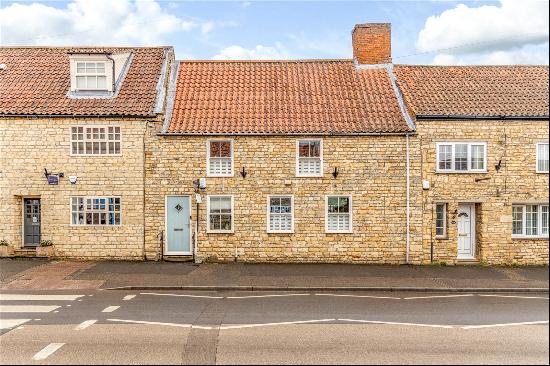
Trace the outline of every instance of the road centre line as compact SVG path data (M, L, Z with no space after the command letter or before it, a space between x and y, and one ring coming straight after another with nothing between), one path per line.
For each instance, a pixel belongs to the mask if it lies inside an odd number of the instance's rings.
M548 324L549 324L549 321L535 321L531 322L511 323L493 324L483 325L465 326L460 328L466 330L475 329L489 328L496 327L517 326L527 325Z
M119 306L108 306L108 307L102 310L102 312L112 312L118 309L119 308L121 307Z
M45 347L40 351L34 355L32 359L36 361L44 360L45 359L55 352L64 345L66 344L64 343L51 343Z
M79 298L84 297L84 295L57 295L23 294L0 294L0 301L73 301Z
M543 299L547 300L550 298L546 297L528 296L508 295L502 295L484 294L480 294L477 296L484 297L489 297L508 298L512 298L531 299Z
M34 305L33 305L0 305L0 313L48 313L57 309L61 307L59 306Z
M446 298L465 297L469 297L476 296L473 294L460 294L458 295L439 295L427 296L407 297L403 298L403 300L423 299L440 298Z
M400 300L403 298L397 297L389 297L381 296L361 295L339 294L321 293L316 293L315 296L326 296L343 297L362 298L368 298L385 299L389 299Z
M455 327L448 325L441 325L427 324L411 323L393 322L373 321L367 320L347 319L343 319L339 318L338 321L355 322L360 323L379 324L396 325L411 326L428 327L439 328L452 329Z
M278 297L282 297L301 296L309 296L312 294L307 293L305 294L281 294L261 295L241 296L229 296L225 298L230 299L240 299L257 298L261 298Z
M205 298L218 299L222 299L225 297L217 296L195 295L177 294L157 293L140 293L140 295L145 295L164 296L181 297L200 298Z
M124 296L122 300L125 301L131 300L137 296L135 295L127 295L125 296Z
M82 330L96 323L98 321L96 320L88 320L83 322L74 328L74 330Z

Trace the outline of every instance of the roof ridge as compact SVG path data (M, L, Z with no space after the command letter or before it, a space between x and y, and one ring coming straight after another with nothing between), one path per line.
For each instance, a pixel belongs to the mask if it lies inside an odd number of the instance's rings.
M519 67L549 67L549 65L539 64L511 64L489 65L434 65L412 64L394 64L394 66L398 67L431 68L493 68L512 67L510 68Z
M268 60L175 60L179 63L304 63L327 62L339 62L344 63L353 62L353 59L348 59L290 59Z
M35 46L27 45L22 45L18 46L0 46L0 49L50 49L54 50L73 49L160 49L171 48L174 46L98 46L100 45L92 46L55 46L39 45Z

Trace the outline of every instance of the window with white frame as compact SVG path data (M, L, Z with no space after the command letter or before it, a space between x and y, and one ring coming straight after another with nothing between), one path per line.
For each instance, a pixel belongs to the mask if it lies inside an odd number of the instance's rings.
M71 127L71 154L76 155L117 155L121 153L121 132L120 127L112 126L78 126L76 127Z
M311 177L316 176L322 176L323 172L322 161L322 140L301 140L297 142L297 176Z
M548 204L539 205L535 204L528 205L512 205L512 235L515 237L548 237L548 224L549 220L548 211Z
M120 225L120 219L121 205L119 197L71 197L71 221L72 225L86 226L91 225L111 226L116 225Z
M537 164L536 171L539 173L548 173L549 171L549 143L547 142L545 143L538 143L537 146L537 151L536 155L537 159Z
M326 201L326 232L352 232L351 200L351 196L327 196Z
M447 222L446 224L447 207L446 203L439 203L437 204L436 205L436 237L441 238L447 237L446 236L446 229Z
M208 156L208 176L233 176L233 140L209 140L207 152Z
M233 232L233 196L208 196L208 215L207 230L210 232Z
M293 196L268 196L268 226L267 231L272 233L283 232L293 232Z
M76 61L76 90L108 90L106 68L106 62L102 61Z
M487 146L485 142L477 142L473 143L461 142L442 142L437 144L437 171L444 172L486 172L487 150Z

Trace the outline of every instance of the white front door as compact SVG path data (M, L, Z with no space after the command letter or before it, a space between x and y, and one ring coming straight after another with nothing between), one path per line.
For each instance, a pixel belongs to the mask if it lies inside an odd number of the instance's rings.
M458 231L458 259L475 259L475 206L472 204L459 204L457 217Z

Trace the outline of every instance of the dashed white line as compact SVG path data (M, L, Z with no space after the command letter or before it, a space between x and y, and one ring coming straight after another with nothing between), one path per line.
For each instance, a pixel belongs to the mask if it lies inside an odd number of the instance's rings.
M480 294L477 296L484 297L489 297L508 298L512 298L531 299L543 299L547 300L550 298L546 297L528 296L508 295L498 295L484 294Z
M55 310L56 309L60 308L60 306L33 305L0 305L0 313L47 313Z
M62 347L66 343L51 343L45 347L40 351L34 355L32 359L36 361L44 360L45 359Z
M125 296L124 296L122 300L127 301L132 299L136 297L136 295L127 295Z
M160 293L140 293L140 295L145 295L164 296L181 297L200 298L205 298L218 299L222 299L224 298L220 296L216 296L196 295L176 294Z
M264 295L260 295L240 296L231 296L225 297L228 299L239 299L258 298L263 298L278 297L282 297L301 296L311 296L309 295L311 294L308 293L304 294L278 294Z
M119 308L121 307L119 306L108 306L108 307L102 310L102 312L112 312L118 309Z
M402 298L405 300L422 299L441 298L447 298L466 297L471 297L475 295L473 294L460 294L458 295L440 295L428 296L408 297Z
M74 330L82 330L96 323L98 321L96 320L88 320L83 322L74 328Z
M501 327L513 326L532 325L545 324L549 324L549 321L535 321L531 322L512 323L492 324L485 325L481 325L465 326L460 328L463 329L468 330L471 329L480 329L484 328Z
M319 294L314 294L317 296L325 296L342 297L361 298L367 298L386 299L401 300L401 298L397 297L374 296L370 295L360 295L340 294L330 294L321 293Z
M21 294L0 294L0 301L73 301L84 296L85 295L43 295Z
M248 328L261 327L270 326L289 325L300 324L315 323L335 321L337 319L320 319L316 320L297 321L287 322L268 323L258 324L249 324L230 326L220 326L219 330L239 329Z
M393 322L375 321L368 320L346 319L339 319L341 318L337 319L340 321L355 322L359 323L380 324L394 325L413 326L426 327L441 328L450 329L454 328L453 326L445 325L426 324L414 323Z
M16 327L27 322L31 320L32 319L4 319L0 318L0 329L8 329Z

